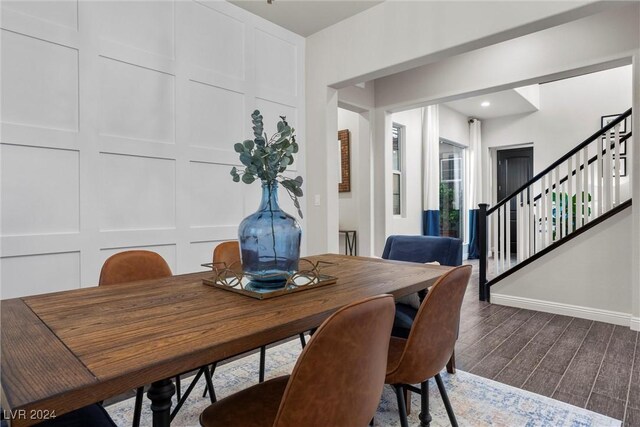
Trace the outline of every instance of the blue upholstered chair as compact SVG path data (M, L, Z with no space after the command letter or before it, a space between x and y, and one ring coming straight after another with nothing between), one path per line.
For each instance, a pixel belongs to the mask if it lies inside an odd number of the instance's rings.
M423 263L438 261L441 265L454 266L458 266L462 264L462 240L455 238L445 237L402 235L392 235L387 238L382 257L384 259Z
M415 235L392 235L387 238L382 257L384 259L422 263L437 262L441 265L452 266L458 266L462 264L462 240L456 238ZM403 338L407 338L418 309L398 301L396 305L396 315L392 335ZM455 357L453 354L447 368L449 373L455 372ZM426 293L420 294L420 302Z

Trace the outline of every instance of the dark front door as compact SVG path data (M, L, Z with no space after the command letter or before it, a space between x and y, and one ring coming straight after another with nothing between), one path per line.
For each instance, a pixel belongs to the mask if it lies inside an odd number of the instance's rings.
M497 155L498 166L497 169L497 197L499 201L510 195L533 177L533 148L519 148L517 149L498 150ZM516 222L517 214L516 210L517 206L515 197L510 202L510 230L511 253L515 254L517 250L517 233Z

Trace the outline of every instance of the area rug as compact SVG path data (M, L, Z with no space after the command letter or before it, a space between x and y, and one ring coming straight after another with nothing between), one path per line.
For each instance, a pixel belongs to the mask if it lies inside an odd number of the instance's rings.
M458 370L455 375L441 374L460 426L502 426L506 427L525 426L607 427L621 425L620 421L549 398L525 391ZM254 354L218 367L213 378L218 399L256 383L258 376L258 355ZM299 341L295 340L267 350L266 379L290 373L301 351ZM205 382L202 378L173 422L171 426L190 427L199 425L198 416L209 404L209 399L202 397ZM397 406L394 392L389 386L385 386L375 420L375 425L393 427L400 425L397 413ZM134 402L133 398L106 407L117 426L131 427ZM435 382L431 380L430 397L430 408L433 419L431 426L437 427L450 425ZM409 426L419 426L418 414L420 405L420 396L412 392L413 410L409 418ZM141 426L151 426L151 413L145 397ZM185 390L191 379L184 379L182 383Z

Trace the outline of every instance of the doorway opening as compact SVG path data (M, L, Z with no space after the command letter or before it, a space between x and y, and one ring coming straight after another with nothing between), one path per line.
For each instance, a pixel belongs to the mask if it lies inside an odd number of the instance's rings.
M532 178L533 174L533 147L524 147L526 148L503 149L497 151L497 200L499 201L510 195ZM510 203L510 226L511 253L516 255L518 246L517 239L517 207L516 200L514 197Z

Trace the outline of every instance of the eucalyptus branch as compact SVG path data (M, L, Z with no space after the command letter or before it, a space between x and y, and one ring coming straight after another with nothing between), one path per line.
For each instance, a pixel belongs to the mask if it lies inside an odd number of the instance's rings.
M292 199L301 219L302 215L298 198L303 196L302 188L303 178L299 176L293 179L288 178L281 174L294 162L294 154L298 152L299 148L295 138L295 129L289 126L285 116L280 116L280 120L277 124L277 132L269 139L264 131L263 118L258 109L251 114L255 139L234 144L234 150L239 154L239 158L244 168L233 167L230 172L235 183L241 181L249 185L258 179L270 184L277 181L285 188Z

